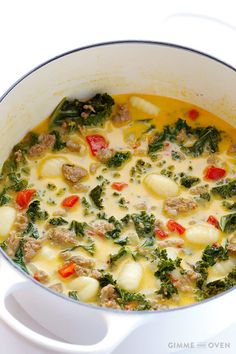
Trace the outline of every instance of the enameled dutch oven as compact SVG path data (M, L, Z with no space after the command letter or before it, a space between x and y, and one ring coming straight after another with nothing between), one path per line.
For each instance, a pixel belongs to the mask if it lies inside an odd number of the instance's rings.
M63 96L87 98L98 92L118 93L139 92L168 96L190 102L200 106L236 125L236 73L234 68L208 55L186 48L170 44L144 41L121 41L94 45L74 50L52 59L36 68L19 80L2 96L0 104L0 126L1 136L0 163L6 159L12 147L31 129L51 113ZM234 288L211 299L186 307L156 312L125 312L102 308L76 301L51 291L21 271L1 249L2 259L0 274L0 318L21 335L40 346L55 351L66 353L111 353L128 335L132 338L131 343L140 340L141 352L158 353L158 339L172 341L179 336L185 341L192 340L194 334L195 340L201 340L215 334L235 321L235 312L231 309L235 307L236 293ZM47 328L52 335L48 337L29 328L9 309L8 302L9 296L13 296L22 308L43 327Z

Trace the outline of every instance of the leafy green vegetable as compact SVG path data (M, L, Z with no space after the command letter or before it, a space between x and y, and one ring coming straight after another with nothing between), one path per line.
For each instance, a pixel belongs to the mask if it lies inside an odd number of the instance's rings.
M103 209L103 201L102 196L104 192L104 190L103 185L98 185L90 191L89 195L93 202L95 206L99 209Z
M93 256L94 255L96 250L95 243L93 242L89 244L80 244L66 249L62 252L71 252L79 248L81 248L88 252L89 254Z
M85 234L85 230L87 226L88 226L86 222L79 222L75 220L73 220L70 225L69 230L73 230L75 232L76 236L81 237L83 237Z
M114 240L114 243L122 246L126 245L128 241L128 236Z
M201 193L199 197L204 200L209 201L210 201L211 197L210 193L206 192L205 193Z
M79 301L79 299L77 291L69 291L68 294L69 297L75 300Z
M64 98L59 104L54 111L51 116L51 126L60 126L64 121L76 123L77 125L84 126L97 126L102 125L105 121L111 114L114 103L113 97L105 93L103 94L97 94L92 98L86 101L80 101L77 99L71 100Z
M26 236L32 237L36 239L40 238L39 237L39 233L37 228L35 224L31 221L29 221L26 229L23 233L23 237L24 236L28 235Z
M116 282L113 278L112 274L110 273L106 273L102 272L102 276L99 279L100 286L103 287L107 286L109 284L115 285L116 283Z
M49 216L48 212L44 210L41 210L40 205L40 201L38 200L34 200L36 201L31 202L26 213L29 218L32 222L35 222L37 220L46 220Z
M157 265L157 269L155 273L155 276L159 278L161 281L161 285L160 289L156 292L169 300L173 295L178 293L177 289L172 282L170 277L169 274L175 269L180 266L181 260L180 258L176 258L175 261L168 257L166 249L160 250L161 249L156 249L156 256L157 256L159 260Z
M54 226L59 226L63 225L68 224L68 221L67 221L61 217L57 217L59 218L52 218L47 222L50 224Z
M129 152L123 152L117 151L111 158L106 161L106 163L107 167L112 168L116 168L120 167L131 157L131 153Z
M230 210L236 210L236 202L223 201L222 205L227 209Z
M214 194L216 194L220 196L224 199L230 198L236 195L236 180L233 180L227 183L222 184L212 188L211 191Z
M191 176L183 176L180 180L180 184L186 188L190 188L195 185L199 183L200 182L200 178Z
M20 178L19 174L12 172L13 173L9 173L8 176L10 182L9 189L13 189L14 191L18 191L26 189L26 188L28 184L27 180L23 179Z
M194 133L196 137L197 135L197 139L195 142L191 147L187 148L185 148L185 151L195 157L202 155L202 153L206 151L211 153L215 153L219 150L218 146L220 141L221 141L221 137L220 133L215 127L209 126L208 127L198 128L194 130Z
M132 304L134 305L134 309L139 311L148 310L151 308L150 302L146 299L145 295L140 293L132 293L125 290L117 286L116 285L116 290L119 296L118 301L122 308L125 308L126 305Z
M147 214L147 212L146 211L142 211L139 213L135 213L131 215L131 218L134 224L135 228L136 231L139 237L143 238L147 238L147 239L155 237L154 230L155 220L155 216L152 214Z
M8 202L12 199L6 194L7 190L6 187L5 189L4 187L0 193L0 206L2 206L8 203L10 203Z
M181 156L179 152L172 150L171 153L172 159L176 161L181 159Z
M121 222L113 216L109 217L104 213L98 213L97 216L100 220L101 219L108 221L111 225L112 223L114 227L115 228L111 230L106 232L106 237L109 238L115 239L119 237L121 233L123 227L122 222Z
M234 232L236 229L236 213L233 213L225 215L220 218L220 227L223 232L230 233Z
M53 151L59 151L65 148L66 144L67 143L63 142L61 136L59 132L55 130L53 130L53 131L49 133L55 136L55 142L53 147Z
M123 246L117 251L119 252L110 255L109 258L108 263L112 266L113 266L115 262L124 256L127 256L125 255L129 254L129 250Z
M23 271L29 274L28 270L25 264L24 257L23 248L25 241L24 239L21 239L19 245L17 249L14 257L13 260Z

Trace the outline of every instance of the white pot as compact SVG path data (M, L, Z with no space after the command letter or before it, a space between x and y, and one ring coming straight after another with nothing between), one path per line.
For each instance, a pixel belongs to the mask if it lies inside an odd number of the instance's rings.
M216 114L235 125L236 103L235 99L236 85L236 74L235 69L207 55L185 48L163 43L134 41L101 44L83 48L67 53L51 60L35 69L20 80L2 97L0 105L0 120L1 142L0 158L1 162L5 160L14 144L18 142L27 132L50 114L61 98L65 96L87 98L98 92L118 93L141 92L168 96L191 102ZM140 344L140 352L157 353L159 340L171 342L180 337L184 341L201 341L223 329L235 320L234 308L236 293L234 289L214 298L188 307L158 312L123 312L100 308L77 302L54 293L21 272L5 254L1 272L7 267L8 277L0 283L0 317L16 331L31 341L45 348L65 353L109 353L130 334L131 342ZM49 338L30 329L10 312L7 298L8 294L13 294L21 306L40 324L63 341ZM141 325L143 330L137 330Z

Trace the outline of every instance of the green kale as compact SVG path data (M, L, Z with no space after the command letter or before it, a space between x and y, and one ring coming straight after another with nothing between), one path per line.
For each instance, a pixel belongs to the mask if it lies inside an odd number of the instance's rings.
M26 189L26 188L28 184L27 180L23 179L20 178L20 175L13 172L8 174L9 181L10 183L8 188L11 189L15 190L13 191L18 191Z
M89 254L93 256L95 254L96 250L95 244L96 243L92 242L89 244L81 244L68 248L62 251L65 252L71 252L79 248L81 248L88 252Z
M23 248L25 241L24 239L21 239L19 245L17 249L14 257L13 260L23 271L29 274L28 270L25 264L24 257Z
M117 251L119 252L112 254L110 254L108 262L112 267L117 261L118 260L124 256L128 255L129 254L129 250L123 246Z
M176 161L181 159L181 156L179 152L173 150L172 149L171 154L172 159Z
M222 205L227 209L230 210L236 210L236 202L223 201Z
M184 149L185 152L195 157L202 155L202 153L206 151L207 152L214 153L218 151L219 149L218 145L221 140L221 136L219 131L214 127L210 126L207 127L199 128L194 129L194 135L197 136L197 139L191 147L187 148Z
M220 227L223 232L230 233L234 232L236 229L236 213L233 213L225 215L220 218Z
M113 156L106 161L106 166L110 168L116 168L120 167L131 157L131 153L129 152L123 152L117 151Z
M200 182L200 178L191 176L183 176L180 180L180 184L186 188L190 188L195 185L199 183Z
M48 212L44 210L41 210L40 205L40 201L38 200L34 200L36 201L31 202L28 208L26 213L31 222L36 222L34 221L39 220L41 221L46 220L49 216Z
M67 221L61 217L57 217L59 218L53 218L49 219L48 223L54 226L59 226L63 225L68 224L68 221Z
M36 239L40 238L39 237L39 233L37 228L35 224L31 221L29 221L26 229L23 233L23 237L24 236L28 235L26 236L32 237Z
M53 151L59 151L65 148L66 147L66 143L62 141L62 140L61 136L59 132L55 130L53 130L53 131L49 133L55 136L55 142L53 147Z
M79 299L77 291L69 291L68 294L69 297L75 300L79 301Z
M117 286L116 285L116 290L118 294L118 302L121 306L121 307L125 309L127 305L131 304L134 305L133 309L138 311L149 310L151 307L150 301L147 300L144 294L138 293L132 293L125 290Z
M201 193L199 197L204 200L206 201L210 201L211 197L210 193L206 192L205 193Z
M64 98L59 104L54 111L51 116L51 126L58 126L62 125L65 121L71 125L71 123L82 126L97 126L101 125L110 117L114 103L113 97L105 93L103 94L97 94L92 98L86 101L80 101L77 99L71 100ZM73 128L75 125L73 124Z
M221 198L225 199L230 198L236 195L236 180L231 180L233 181L216 186L218 187L213 187L211 190L212 193L220 196Z
M155 216L152 214L147 214L147 212L146 211L142 211L139 213L135 213L131 215L131 218L134 224L135 229L139 237L143 238L147 238L147 239L155 237L154 230L155 220Z
M113 278L112 274L110 273L108 273L102 272L102 276L99 279L100 286L103 287L107 286L109 284L115 285L116 283L116 282Z
M3 188L1 192L0 193L0 206L2 206L8 203L10 203L8 202L12 199L5 193L7 192L7 188Z
M90 191L89 195L93 202L95 206L99 209L103 209L103 200L102 196L104 193L104 189L103 185L98 185Z
M168 299L170 299L173 295L178 293L177 289L172 282L170 277L170 273L175 269L179 267L180 267L181 259L177 257L174 261L170 258L168 258L167 252L165 249L161 250L156 248L155 252L155 256L156 256L158 260L157 269L155 273L155 276L161 280L161 286L157 293Z
M128 237L127 236L125 237L114 240L114 243L122 246L126 245L128 241Z
M85 230L87 227L88 226L86 222L79 222L75 220L74 220L70 223L69 230L73 230L75 232L76 236L81 237L83 237L85 234Z
M114 227L115 228L106 232L106 237L109 238L115 239L119 237L121 233L123 225L122 226L122 222L121 222L113 216L109 217L104 213L98 213L97 216L100 220L101 219L108 221L111 225L112 223Z

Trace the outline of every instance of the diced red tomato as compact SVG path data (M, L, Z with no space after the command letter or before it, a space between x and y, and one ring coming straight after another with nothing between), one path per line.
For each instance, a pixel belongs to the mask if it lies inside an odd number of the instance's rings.
M118 191L121 191L128 186L128 184L123 182L113 182L111 186L112 188Z
M103 136L96 134L94 135L90 135L86 136L86 140L89 145L91 152L93 156L96 156L99 150L109 147L107 146L109 145L107 141Z
M209 180L213 180L216 181L222 179L226 174L226 170L222 168L219 168L214 166L210 166L205 170L204 177Z
M71 195L71 196L65 198L62 202L62 207L68 208L72 208L79 200L79 196L75 195Z
M188 115L190 119L194 121L195 120L199 117L199 113L196 109L192 109L188 111Z
M75 274L75 269L76 263L74 262L70 262L72 263L67 264L58 270L58 273L64 278L66 278L74 274Z
M164 239L168 237L168 233L163 230L159 229L156 229L155 232L155 236L161 239Z
M34 277L35 280L39 281L39 277L37 272L36 272L33 277Z
M219 222L214 216L210 215L207 220L208 223L212 225L218 229L219 229Z
M33 196L36 192L36 190L34 189L27 189L25 190L19 191L16 196L16 202L19 207L23 209L24 208L26 208L29 204Z
M175 221L171 219L167 221L167 226L169 230L169 231L174 232L176 232L181 235L184 234L185 230L185 228L181 225Z

